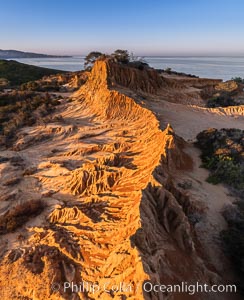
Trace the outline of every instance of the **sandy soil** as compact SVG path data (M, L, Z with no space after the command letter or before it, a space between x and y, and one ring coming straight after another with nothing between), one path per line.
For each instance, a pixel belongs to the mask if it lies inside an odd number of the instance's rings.
M196 135L200 132L204 130L212 127L217 129L226 128L235 128L244 129L244 107L237 107L233 107L233 111L228 111L231 109L225 109L221 108L211 109L204 108L167 102L160 99L147 104L149 108L155 112L157 117L161 123L161 127L165 128L169 122L173 128L178 135L182 137L186 140L195 140Z

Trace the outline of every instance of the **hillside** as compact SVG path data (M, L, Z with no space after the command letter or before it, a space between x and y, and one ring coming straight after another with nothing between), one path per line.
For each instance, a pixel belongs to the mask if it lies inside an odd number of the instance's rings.
M49 58L62 57L71 57L69 56L64 56L50 55L42 54L38 53L26 52L15 50L4 50L0 49L0 59L4 59L21 58L46 58L51 57Z
M61 73L65 73L65 71L63 71L52 69L45 68L34 66L29 65L17 62L13 60L7 61L9 60L0 60L0 78L4 78L8 80L11 86L19 85L27 82L36 80L40 79L44 76L46 76Z
M189 299L189 294L174 292L146 292L143 288L146 281L155 285L189 283L222 284L235 282L235 275L217 237L228 226L221 214L222 206L233 203L233 199L223 185L214 186L205 181L209 171L200 168L199 151L190 140L195 138L196 134L209 127L221 128L225 126L244 128L243 106L209 109L204 107L203 93L214 93L219 81L209 79L187 78L180 80L174 77L160 75L154 69L148 68L141 70L116 63L112 60L107 59L97 61L84 84L68 99L63 99L54 111L50 112L48 119L19 127L15 131L13 143L1 145L0 170L0 294L2 299L26 299L77 300L81 299L176 300ZM238 293L198 293L190 296L191 300L241 300ZM63 289L65 281L76 284L89 283L79 290ZM126 284L126 289L116 289L121 283ZM12 289L5 288L6 281ZM99 287L92 290L92 283Z

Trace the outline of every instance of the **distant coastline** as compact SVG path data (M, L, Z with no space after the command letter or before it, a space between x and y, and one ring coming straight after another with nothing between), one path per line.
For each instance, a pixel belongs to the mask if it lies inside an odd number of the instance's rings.
M26 52L15 50L4 50L0 49L0 59L10 59L27 58L69 58L73 56L66 56L42 54L38 53Z
M163 69L170 68L174 71L195 75L204 78L208 78L229 80L233 77L239 77L244 78L244 57L235 57L221 56L217 57L203 56L167 56L140 56L152 67L158 69ZM62 70L67 71L79 71L84 69L84 61L85 56L62 57L52 57L30 58L12 58L23 63L42 67Z

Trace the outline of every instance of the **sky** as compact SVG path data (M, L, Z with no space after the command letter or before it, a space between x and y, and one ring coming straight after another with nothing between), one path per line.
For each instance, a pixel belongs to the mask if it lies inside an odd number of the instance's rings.
M112 0L86 0L0 0L0 49L12 49L42 53L53 54L84 55L93 50L98 50L105 53L110 53L117 49L126 49L137 55L244 55L244 0L238 0Z

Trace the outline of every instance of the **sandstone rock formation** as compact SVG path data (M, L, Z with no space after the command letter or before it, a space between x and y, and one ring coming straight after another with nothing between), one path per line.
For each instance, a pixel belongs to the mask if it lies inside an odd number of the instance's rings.
M219 84L215 86L216 91L223 91L230 92L234 92L239 90L239 86L238 85L235 81L231 80L228 81L220 83Z
M153 101L167 89L171 94L174 88L173 81L161 77L153 70L139 70L115 64L108 60L96 62L87 81L73 96L73 101L65 103L58 108L56 113L62 116L61 121L21 129L17 134L18 138L13 148L2 151L0 163L1 184L0 189L1 210L0 287L1 299L175 299L188 299L189 295L177 293L143 292L143 283L149 281L153 284L178 284L182 281L192 283L198 282L212 284L222 283L222 275L206 258L189 215L203 211L203 206L195 205L189 195L174 182L174 174L182 170L192 170L192 160L185 150L187 143L175 134L171 126L161 129L155 112L151 111L143 103L143 97L150 94ZM64 281L76 284L85 282L90 284L83 290L62 289ZM196 294L191 299L230 299L219 294ZM117 291L112 288L121 283L127 284L127 289ZM94 292L90 287L93 283L101 287ZM180 98L184 98L185 94L179 92Z

